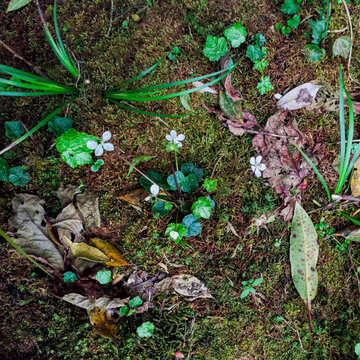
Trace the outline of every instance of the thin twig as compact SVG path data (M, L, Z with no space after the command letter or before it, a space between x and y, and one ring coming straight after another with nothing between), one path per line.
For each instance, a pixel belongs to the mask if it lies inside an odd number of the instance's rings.
M337 30L328 30L328 33L340 33L345 31L348 30L348 27L344 27L344 28Z
M282 315L281 317L286 324L297 334L301 349L303 350L303 346L300 335L299 331L294 328Z
M20 121L19 119L20 122L23 126L27 133L28 131L29 133L29 131L26 126L21 119ZM30 135L31 140L34 141L34 139L32 135Z
M186 266L185 264L181 265L183 264L175 264L170 262L163 250L161 252L167 263L172 266L176 268L184 267Z
M34 65L19 54L9 46L6 44L1 40L0 41L0 45L4 47L7 50L15 57L19 59L25 63L31 68L39 75L46 78L48 77L43 73L41 71L38 67Z
M211 176L211 180L213 177L217 166L221 160L225 155L223 153L216 162L212 171Z
M353 33L351 17L348 7L345 0L342 0L344 5L348 20L349 26L350 31L351 45L349 53L348 62L348 67L349 79L354 82L358 84L360 84L357 80L353 79L350 72L351 61L353 44Z
M110 17L110 21L108 31L106 36L109 37L112 27L113 20L114 4L113 0L111 0L111 6Z

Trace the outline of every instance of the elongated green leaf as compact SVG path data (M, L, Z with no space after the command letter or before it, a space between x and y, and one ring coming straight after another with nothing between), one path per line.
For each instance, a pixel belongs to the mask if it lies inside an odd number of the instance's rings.
M127 175L126 177L128 177L132 172L137 165L143 162L146 162L150 160L156 156L142 155L141 155L136 157L135 157L132 162Z
M316 230L310 218L303 208L296 202L291 232L290 245L290 254L291 272L294 284L301 297L308 309L311 325L311 317L310 313L311 307L311 302L316 296L318 284L318 274L316 270L316 264L318 259L319 245Z
M32 0L11 0L8 5L7 12L13 11L21 8L28 4Z

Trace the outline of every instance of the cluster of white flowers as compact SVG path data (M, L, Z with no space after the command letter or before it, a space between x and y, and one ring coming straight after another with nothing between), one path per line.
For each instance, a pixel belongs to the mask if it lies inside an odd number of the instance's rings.
M88 141L87 143L87 147L92 150L95 150L95 156L102 156L104 152L104 150L109 151L113 151L115 146L111 143L107 142L111 139L112 135L110 131L105 131L102 136L102 140L100 143L96 141L92 140Z

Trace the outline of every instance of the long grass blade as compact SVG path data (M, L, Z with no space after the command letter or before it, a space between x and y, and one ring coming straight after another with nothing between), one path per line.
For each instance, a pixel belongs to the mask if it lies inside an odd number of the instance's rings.
M188 116L198 112L199 111L196 111L184 114L178 115L171 115L155 113L150 112L146 111L131 107L120 102L115 101L111 99L109 99L110 102L122 108L144 115L159 117L170 118L180 118Z
M42 266L31 257L19 246L12 240L10 236L8 236L0 227L0 234L5 240L9 242L11 246L12 246L20 253L24 256L37 267L41 269L43 271L48 275L51 276L51 274L45 270Z
M41 91L43 92L37 91L28 92L12 91L0 91L0 96L9 96L16 97L33 96L37 96L56 95L74 95L78 93L76 90L72 91L66 90L62 91Z
M330 202L332 201L331 197L330 192L326 183L324 179L319 171L315 165L311 160L301 149L291 138L290 140L291 142L297 149L305 159L310 165L315 173L318 177L324 188L326 192L328 197L328 201Z
M68 89L62 87L55 84L48 84L48 83L41 85L32 84L28 84L24 82L19 82L11 80L8 80L0 78L0 83L1 83L17 87L35 90L60 91L60 92L65 91L63 90L68 91Z
M360 221L353 217L352 217L349 215L345 213L341 212L340 214L344 217L346 218L355 224L355 225L360 226Z
M2 150L0 151L0 155L1 155L15 146L19 144L30 136L49 121L63 109L75 99L75 97L66 102L55 110L45 118L37 124L37 125L27 132L22 136L11 144Z

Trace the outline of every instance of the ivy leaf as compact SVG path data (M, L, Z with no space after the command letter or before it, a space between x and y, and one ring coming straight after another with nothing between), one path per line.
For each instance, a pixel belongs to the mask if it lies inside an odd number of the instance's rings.
M310 315L311 305L311 301L315 298L318 285L318 274L315 268L318 259L319 247L318 239L316 230L310 218L303 208L296 202L292 224L290 242L290 254L291 272L294 284L302 299L306 305Z
M137 328L137 333L140 338L142 338L151 337L154 331L155 326L154 325L153 323L149 322L144 322L142 325Z
M138 307L142 305L143 304L143 300L138 296L135 297L129 301L129 306L132 308Z
M184 178L182 184L181 188L184 192L191 193L195 192L199 187L199 183L195 174L189 174L188 176Z
M189 214L183 218L182 223L187 233L188 234L184 236L186 237L191 237L199 235L201 233L202 227L200 219L191 214Z
M19 9L23 7L32 1L30 0L11 0L9 4L8 5L7 12L13 11Z
M209 192L215 191L217 189L217 185L218 179L214 179L212 180L208 178L204 181L203 187Z
M260 71L262 74L264 70L269 64L265 59L261 59L263 60L259 60L254 63L253 69Z
M87 142L92 140L97 142L99 140L95 136L89 135L85 133L81 133L72 128L64 133L56 139L56 149L61 153L61 157L70 167L74 168L80 165L90 164L94 163L91 154L94 151L87 147Z
M261 33L257 33L259 34L255 34L252 36L252 40L255 41L258 46L261 47L265 44L266 40L263 34Z
M224 31L225 36L229 41L234 48L238 47L243 43L245 42L247 33L245 28L240 24L236 23Z
M30 175L29 175L23 167L19 166L15 167L10 168L9 172L8 181L17 186L26 186L26 185L31 179Z
M180 171L175 171L175 174L178 186L181 188L182 188L185 179L185 175ZM171 190L177 190L177 188L174 175L172 174L168 176L167 181L170 186Z
M192 208L193 213L196 217L200 218L209 219L211 214L211 208L212 210L211 203L208 199L204 197L200 197L198 200L193 203Z
M281 31L283 35L287 35L291 32L291 28L290 27L286 27L284 25L281 29Z
M343 36L336 39L333 45L333 55L336 56L341 56L345 58L348 58L352 45L352 41L350 37L348 36Z
M146 162L150 160L156 156L142 155L141 155L136 157L135 157L132 162L127 175L126 177L127 177L133 172L134 168L135 167L139 164L143 162Z
M307 55L306 59L309 61L311 60L314 61L320 61L325 52L326 51L318 46L319 45L313 44L309 44L305 45L304 49Z
M167 183L163 178L161 175L156 172L152 171L149 171L144 174L156 184L163 188L163 189L168 190L169 188L168 184ZM145 188L148 193L150 193L150 188L153 184L153 183L143 176L139 179L140 184Z
M299 15L295 14L294 16L287 21L287 23L289 27L294 29L298 27L300 23L300 19Z
M164 216L168 214L171 209L172 209L173 205L167 202L166 202L159 200L152 206L152 209L154 213L155 214L160 217L160 216ZM169 207L168 205L170 205L170 209Z
M308 23L310 27L312 30L312 35L313 39L312 43L315 44L319 45L320 41L324 38L326 37L326 21L324 20L320 20L318 21L309 21Z
M95 161L91 167L91 169L93 172L97 172L104 163L104 161L102 159L98 159L96 162Z
M191 174L194 174L196 177L198 182L200 182L202 180L203 174L203 169L199 168L197 168L194 164L190 163L185 163L181 165L181 170L185 176L187 176Z
M217 38L219 37L208 35L207 37L205 46L203 50L203 54L211 61L217 61L228 52L228 47L226 39L223 37Z
M76 281L77 279L77 275L70 271L68 271L64 273L64 283L72 283Z
M261 77L260 81L257 85L257 87L261 95L265 94L265 93L274 89L273 85L271 84L270 77L268 76L264 77Z
M258 45L250 45L247 47L246 56L249 57L255 64L255 62L260 60L264 58L266 56L266 52L262 50L263 49ZM267 48L262 48L264 49L266 49Z
M20 121L13 121L9 122L5 122L6 136L10 138L15 139L19 138L25 131L24 127L21 123Z
M214 201L209 197L211 196L208 196L204 197L210 201L211 208L212 210L215 206L215 201Z
M10 166L8 165L6 160L2 158L0 158L0 181L8 182L8 178Z
M298 11L299 7L298 1L296 0L285 0L284 4L281 7L281 11L284 13L289 15L294 14Z
M56 137L60 136L68 130L71 129L73 124L71 119L64 117L58 117L56 116L48 122L48 130L53 133Z
M98 282L103 285L108 283L112 281L112 272L109 270L99 270L96 274L96 276L95 277Z

